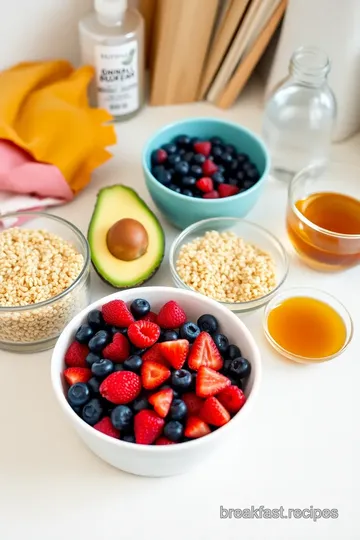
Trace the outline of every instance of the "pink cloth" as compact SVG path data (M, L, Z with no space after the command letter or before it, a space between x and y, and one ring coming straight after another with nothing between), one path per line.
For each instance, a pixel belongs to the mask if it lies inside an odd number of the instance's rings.
M31 211L59 205L72 200L73 194L67 182L58 168L50 164L38 163L29 155L9 142L0 140L0 226L5 227L18 225L20 220L12 219L6 220L1 217L7 213L19 211Z

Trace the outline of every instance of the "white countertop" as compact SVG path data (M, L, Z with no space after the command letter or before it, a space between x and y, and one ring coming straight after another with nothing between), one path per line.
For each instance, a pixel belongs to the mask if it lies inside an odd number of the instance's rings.
M286 286L303 285L315 286L334 293L350 309L355 325L355 336L347 351L329 364L307 367L284 361L268 346L261 328L262 310L242 317L260 345L263 361L263 380L259 397L243 428L242 436L188 475L162 479L140 478L123 473L105 464L87 450L67 423L53 396L50 381L50 351L34 355L16 355L1 351L0 416L0 540L176 540L214 540L221 537L227 540L340 540L359 540L360 522L357 515L356 500L360 501L360 432L359 428L360 342L356 331L360 324L359 267L340 274L320 274L307 268L291 253L291 268ZM145 108L133 121L117 126L118 142L114 159L97 171L90 186L71 203L53 212L67 218L86 232L98 189L109 184L124 183L132 186L153 207L143 182L140 159L141 149L148 136L164 124L189 116L217 116L233 120L259 132L261 124L262 92L256 84L251 84L235 108L225 112L206 104L198 104L161 108ZM286 187L270 179L264 196L248 217L271 230L289 247L284 224ZM241 509L261 506L268 508L299 508L338 509L338 519L226 519L220 519L220 507ZM360 135L333 148L333 158L340 162L360 165ZM149 285L172 285L166 257L161 268ZM109 294L114 291L92 274L92 299ZM178 232L162 220L167 236L167 249Z

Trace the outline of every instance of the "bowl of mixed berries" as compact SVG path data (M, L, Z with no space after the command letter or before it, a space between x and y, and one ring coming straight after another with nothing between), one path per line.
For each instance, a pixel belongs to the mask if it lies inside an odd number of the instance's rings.
M119 292L95 302L76 316L61 334L52 355L51 374L53 389L63 412L85 444L103 460L123 471L146 476L168 476L183 473L201 461L215 449L223 445L229 436L241 438L241 423L256 397L260 383L261 367L259 350L250 332L234 314L216 302L193 292L164 287L143 287Z
M149 139L143 152L143 168L146 184L153 201L166 218L177 227L182 229L198 221L213 217L245 217L260 197L269 172L270 162L269 155L261 139L241 125L214 118L193 118L180 121L166 126L157 132Z

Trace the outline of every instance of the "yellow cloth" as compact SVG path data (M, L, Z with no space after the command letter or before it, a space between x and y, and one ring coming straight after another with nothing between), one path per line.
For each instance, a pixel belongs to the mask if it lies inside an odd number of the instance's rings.
M75 194L89 183L92 171L112 156L105 148L116 143L116 134L112 125L105 124L113 119L106 111L89 107L87 96L87 88L94 75L93 68L86 66L76 70L66 61L61 60L19 64L0 73L0 138L10 141L27 152L37 161L54 165L59 169Z

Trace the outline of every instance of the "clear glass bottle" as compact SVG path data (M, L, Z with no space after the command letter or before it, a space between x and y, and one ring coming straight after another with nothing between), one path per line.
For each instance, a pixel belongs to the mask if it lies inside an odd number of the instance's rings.
M143 104L144 98L144 22L140 13L135 9L128 9L126 0L95 0L95 11L84 17L79 24L79 28L82 58L83 63L94 66L96 75L90 89L90 100L92 105L105 109L114 117L115 121L126 120L136 115Z
M281 180L289 181L294 175L305 167L312 165L319 167L326 166L329 156L334 122L336 115L336 103L334 95L327 82L327 77L330 70L330 63L326 54L317 48L309 47L301 47L295 51L291 59L288 77L279 84L270 97L265 108L263 123L263 138L270 152L272 161L272 175Z

